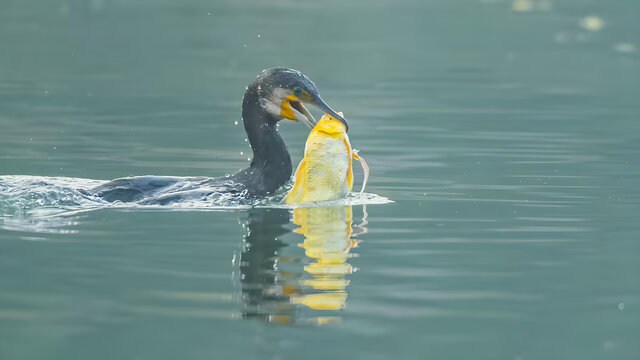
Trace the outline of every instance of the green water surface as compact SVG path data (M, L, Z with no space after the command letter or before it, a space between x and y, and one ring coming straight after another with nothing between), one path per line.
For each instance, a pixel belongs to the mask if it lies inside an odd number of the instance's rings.
M241 125L240 108L244 88L264 67L285 66L299 69L316 82L325 101L349 119L351 141L372 167L367 191L392 199L394 204L320 208L292 214L290 210L267 208L208 211L108 209L40 220L0 207L0 359L520 359L640 359L640 145L640 3L636 1L523 0L337 1L0 0L0 175L56 176L105 179L137 175L221 176L246 166L251 153ZM307 128L285 121L280 127L295 164L301 159Z

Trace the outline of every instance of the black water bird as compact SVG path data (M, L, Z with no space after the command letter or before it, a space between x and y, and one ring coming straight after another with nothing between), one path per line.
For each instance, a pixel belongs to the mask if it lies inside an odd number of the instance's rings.
M117 179L92 189L92 194L108 201L134 202L144 204L166 204L191 199L205 200L216 197L231 195L240 195L247 198L260 198L273 193L290 179L292 171L292 163L286 146L277 129L276 123L284 118L303 123L311 129L317 121L303 104L310 104L331 115L347 125L346 121L322 100L314 83L306 76L299 71L285 68L271 68L262 72L246 89L242 105L242 117L246 133L253 152L253 158L249 167L231 175L216 178L198 177L142 176Z

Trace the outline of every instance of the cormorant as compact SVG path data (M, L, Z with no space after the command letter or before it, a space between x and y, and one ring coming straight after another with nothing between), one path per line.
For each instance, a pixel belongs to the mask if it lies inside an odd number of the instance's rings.
M275 125L284 118L306 124L311 129L317 122L302 103L311 104L347 125L346 121L323 101L314 83L306 76L299 71L286 68L272 68L263 71L246 89L242 105L242 117L245 130L253 152L253 158L249 167L227 176L215 178L201 177L143 176L116 179L92 189L91 193L108 201L136 202L142 204L166 204L191 199L206 199L228 195L240 195L246 198L260 198L273 193L290 179L292 168L292 163L285 144Z

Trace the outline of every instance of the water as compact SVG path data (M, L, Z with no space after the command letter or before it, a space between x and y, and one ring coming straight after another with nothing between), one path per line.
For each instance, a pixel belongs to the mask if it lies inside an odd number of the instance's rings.
M0 174L101 180L133 175L220 176L246 166L250 150L238 122L243 88L264 68L278 65L300 69L316 82L325 101L349 118L351 141L372 167L367 191L395 201L389 204L345 205L290 209L269 206L225 208L137 208L96 206L85 212L72 195L77 184L42 193L2 181L0 219L0 359L198 359L211 358L270 359L328 358L377 359L639 359L640 249L637 215L640 201L640 105L639 4L633 0L606 2L568 0L277 2L238 1L226 4L206 1L2 1L0 9ZM307 129L286 121L280 127L295 163L300 160Z

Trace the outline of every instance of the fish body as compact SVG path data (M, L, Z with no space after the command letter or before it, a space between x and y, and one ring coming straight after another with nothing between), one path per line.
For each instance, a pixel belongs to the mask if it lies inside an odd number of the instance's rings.
M317 123L308 136L305 147L304 156L297 169L294 176L295 180L293 187L284 199L284 203L300 203L314 201L326 201L340 199L348 195L353 186L352 158L357 156L351 148L345 125L341 122L326 113Z

